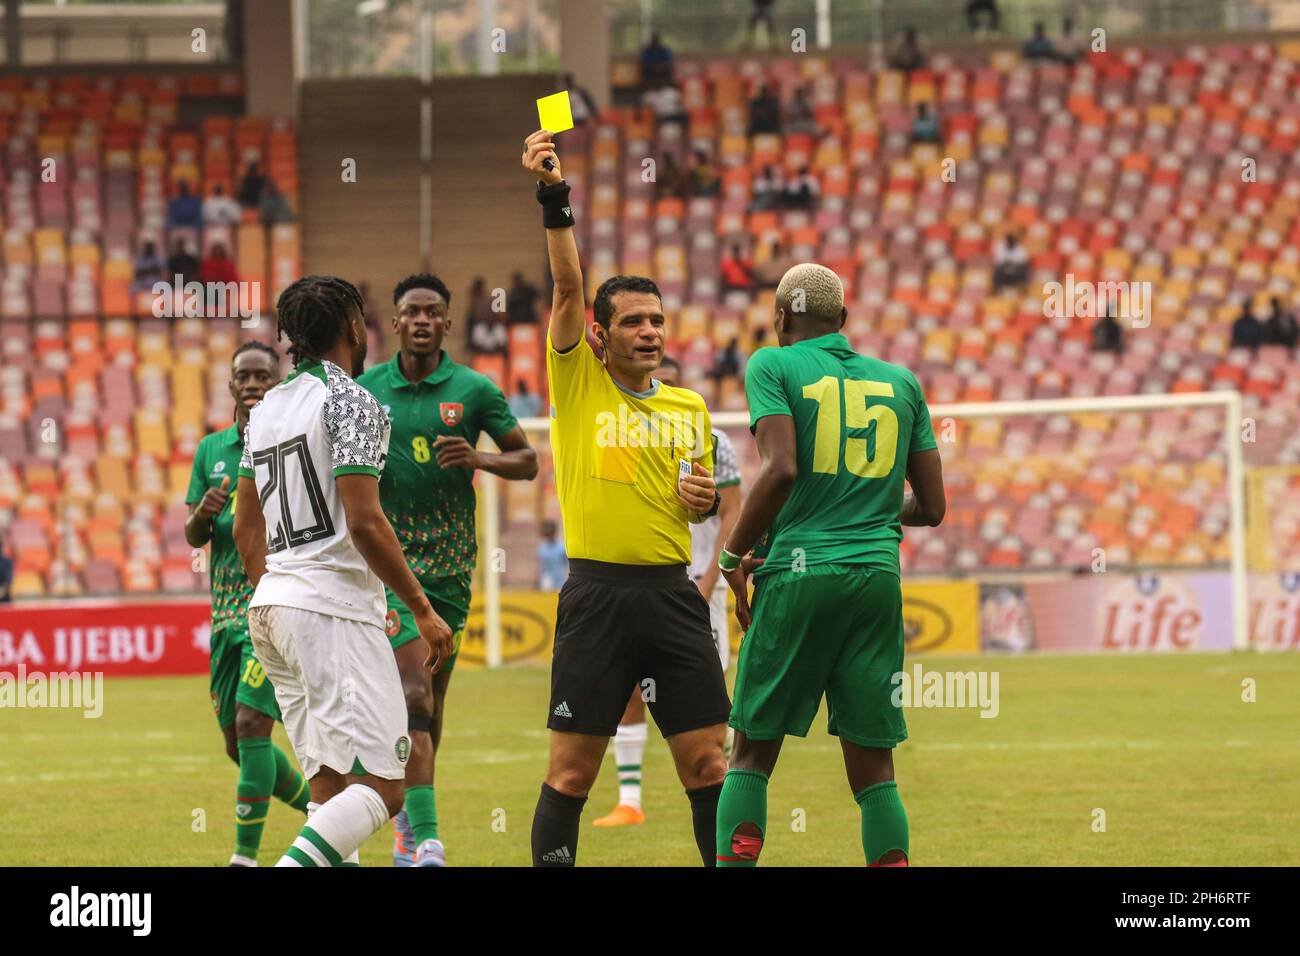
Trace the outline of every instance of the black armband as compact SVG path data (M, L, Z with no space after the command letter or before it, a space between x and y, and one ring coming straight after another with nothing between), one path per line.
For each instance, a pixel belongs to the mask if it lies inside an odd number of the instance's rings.
M565 180L550 185L539 183L536 195L538 202L543 206L543 224L546 229L559 229L572 227L575 222L569 200L570 187Z

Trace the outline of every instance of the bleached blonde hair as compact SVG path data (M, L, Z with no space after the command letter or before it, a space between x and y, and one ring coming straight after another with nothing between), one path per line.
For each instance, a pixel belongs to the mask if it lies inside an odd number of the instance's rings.
M823 323L838 323L844 307L844 296L843 285L837 274L825 266L810 262L795 265L784 274L777 288L777 302L796 315L806 316Z

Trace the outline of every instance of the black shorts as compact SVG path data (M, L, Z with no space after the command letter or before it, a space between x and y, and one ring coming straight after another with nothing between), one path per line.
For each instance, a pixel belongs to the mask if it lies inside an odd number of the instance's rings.
M569 576L559 594L552 666L548 729L608 737L614 735L633 689L640 691L664 737L727 722L731 707L711 627L708 604L687 575L685 566L635 566L571 559Z

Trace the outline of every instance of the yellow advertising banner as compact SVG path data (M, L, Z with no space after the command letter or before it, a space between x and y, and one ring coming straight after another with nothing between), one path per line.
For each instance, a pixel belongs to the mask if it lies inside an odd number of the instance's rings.
M902 590L905 644L908 654L973 654L979 652L979 586L973 581L904 583ZM547 664L550 658L555 626L557 593L552 592L523 591L503 591L501 597L501 617L503 664ZM486 618L483 599L477 595L472 604L460 650L458 666L483 666L486 654ZM733 662L738 652L741 633L733 612L729 617Z
M976 654L980 651L979 628L979 587L975 581L925 581L902 584L905 652L910 655L943 653Z
M501 624L503 664L531 663L549 665L554 635L558 592L512 591L501 592ZM456 665L483 666L486 656L486 617L484 600L476 594L472 602Z

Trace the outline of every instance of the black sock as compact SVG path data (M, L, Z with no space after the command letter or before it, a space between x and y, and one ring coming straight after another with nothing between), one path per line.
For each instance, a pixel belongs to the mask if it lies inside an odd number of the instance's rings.
M575 863L580 820L587 797L573 797L562 794L543 782L534 816L531 838L534 867L573 867Z
M718 805L723 785L718 784L685 791L691 803L694 834L705 867L716 867L717 854L716 835Z

